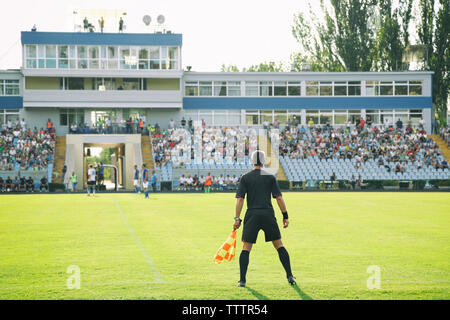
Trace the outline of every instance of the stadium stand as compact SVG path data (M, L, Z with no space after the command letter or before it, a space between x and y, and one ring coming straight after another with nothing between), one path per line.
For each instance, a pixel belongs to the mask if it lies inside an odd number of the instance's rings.
M345 127L317 126L312 128L298 127L287 128L281 132L280 151L280 162L290 181L306 181L312 183L319 181L342 180L350 181L379 180L437 180L450 178L450 173L447 163L438 146L432 139L428 137L423 129L408 125L404 128L384 127Z
M44 176L47 180L52 170L54 158L55 142L55 133L51 129L46 129L42 128L38 130L36 127L32 130L26 127L26 122L22 119L22 121L18 121L14 124L10 122L5 125L1 130L0 135L0 176L5 182L9 177L14 181L19 181L26 176L27 180L34 181L33 188L24 188L27 190L38 189L40 184L39 182ZM12 188L18 191L22 190L21 189Z
M333 127L329 125L306 127L287 126L283 130L271 129L268 135L271 142L279 148L279 161L282 169L278 172L286 175L286 179L293 182L305 182L311 186L323 181L342 180L360 185L366 180L443 180L450 179L448 164L437 143L427 135L423 128L409 125L404 127L384 126L339 126ZM162 181L173 181L175 188L183 188L184 184L182 180L190 176L205 176L209 171L217 182L220 176L239 176L251 168L248 158L249 150L257 146L252 138L256 133L253 129L246 127L201 127L194 129L173 128L153 130L151 135L155 164ZM440 132L442 138L448 137L448 130ZM238 143L245 144L245 148L237 148ZM239 150L246 151L239 154Z

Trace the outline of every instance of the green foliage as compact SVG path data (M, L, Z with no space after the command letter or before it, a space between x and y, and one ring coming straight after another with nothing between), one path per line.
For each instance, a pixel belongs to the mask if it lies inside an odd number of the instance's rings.
M263 62L259 64L253 65L247 68L246 67L242 68L242 71L240 71L238 67L235 65L224 65L224 63L221 67L221 72L284 72L288 71L286 67L282 62L276 63L272 61L268 62Z

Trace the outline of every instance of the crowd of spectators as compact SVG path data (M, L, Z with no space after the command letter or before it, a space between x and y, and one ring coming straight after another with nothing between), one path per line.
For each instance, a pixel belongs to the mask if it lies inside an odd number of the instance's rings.
M0 175L0 192L34 192L37 186L41 192L44 191L48 192L49 190L48 180L45 176L40 179L39 185L36 185L35 182L30 175L27 180L26 176L16 177L12 178L9 176L4 180Z
M32 130L31 128L27 128L25 120L21 120L17 119L16 122L8 121L6 125L0 131L0 171L23 170L31 170L35 171L47 169L48 165L52 160L55 148L55 131L50 119L47 123L47 127L38 129L36 127Z
M233 176L220 174L219 176L211 176L211 186L212 190L219 190L223 191L232 190L236 190L240 179L241 178L234 175ZM187 174L187 176L183 174L179 180L178 186L178 190L204 190L206 178L204 175L197 176L196 174L192 176Z
M320 159L351 159L357 169L370 159L376 160L379 166L385 166L387 171L404 172L409 162L419 169L429 165L436 169L448 168L446 160L440 161L441 154L438 146L432 139L428 137L422 125L416 126L409 124L404 127L400 119L395 125L383 126L367 125L361 121L359 125L353 126L333 127L329 125L317 126L288 126L280 132L279 154L294 159L305 159L312 156L316 156Z
M145 124L145 119L136 117L131 117L127 119L118 120L114 120L114 121L109 118L99 118L96 123L94 123L90 126L85 123L81 122L78 125L74 123L70 125L69 130L70 134L139 134L148 135L149 130L150 126Z
M204 121L202 121L202 126L195 127L191 127L191 120L189 120L187 125L176 127L170 123L168 129L152 128L152 137L153 151L155 159L155 164L160 167L165 165L171 162L175 168L180 168L184 167L186 163L225 163L229 164L245 162L245 158L251 151L256 149L257 145L257 133L255 129L251 128L235 126L222 127L210 126L206 126Z

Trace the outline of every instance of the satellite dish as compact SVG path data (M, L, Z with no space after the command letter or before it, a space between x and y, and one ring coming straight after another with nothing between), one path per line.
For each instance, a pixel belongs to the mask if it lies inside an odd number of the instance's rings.
M143 18L143 20L144 24L148 26L151 22L151 17L149 15L145 15Z
M163 24L165 20L165 17L163 15L159 15L157 18L158 25L159 24Z

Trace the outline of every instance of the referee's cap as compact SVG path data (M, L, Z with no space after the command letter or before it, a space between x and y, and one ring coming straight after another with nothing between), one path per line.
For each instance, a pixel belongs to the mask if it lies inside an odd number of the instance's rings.
M265 164L266 160L266 156L263 150L257 150L253 152L251 156L251 161L253 165L262 166Z

